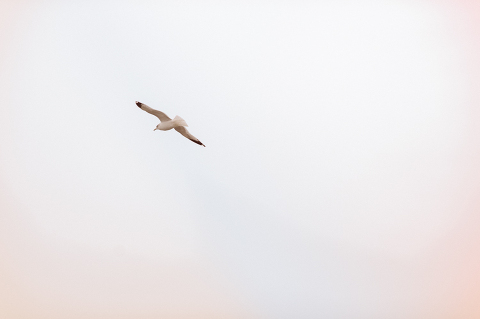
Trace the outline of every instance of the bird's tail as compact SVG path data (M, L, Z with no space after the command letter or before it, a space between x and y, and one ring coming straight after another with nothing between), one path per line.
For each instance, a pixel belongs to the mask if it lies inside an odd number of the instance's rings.
M184 126L188 127L187 123L182 118L177 115L173 120L173 121L176 125L177 126Z

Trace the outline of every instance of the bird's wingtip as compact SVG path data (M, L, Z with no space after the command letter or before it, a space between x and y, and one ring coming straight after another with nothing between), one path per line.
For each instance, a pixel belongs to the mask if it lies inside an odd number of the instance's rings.
M205 145L201 142L198 140L196 140L189 138L190 140L197 144L205 147Z
M141 107L141 102L137 101L135 101L135 103L140 109Z

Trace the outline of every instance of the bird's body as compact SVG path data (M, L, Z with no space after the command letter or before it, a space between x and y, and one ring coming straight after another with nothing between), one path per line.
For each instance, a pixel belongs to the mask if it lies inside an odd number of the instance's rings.
M159 123L154 130L161 130L165 131L181 126L188 126L184 120L181 117L177 116L172 120L169 120Z
M180 117L176 115L173 120L164 113L160 111L153 109L146 105L140 102L136 101L136 105L141 109L155 116L160 119L161 123L158 124L154 130L161 130L165 131L169 130L174 129L181 134L192 141L196 143L205 147L206 146L191 134L189 132L185 127L189 125Z

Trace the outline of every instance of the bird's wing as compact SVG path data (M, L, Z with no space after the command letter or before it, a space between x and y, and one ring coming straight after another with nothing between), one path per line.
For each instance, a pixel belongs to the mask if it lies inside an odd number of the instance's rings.
M175 127L174 129L185 137L196 143L205 147L206 146L202 143L195 137L191 134L189 132L184 126L178 126L180 127Z
M164 113L160 111L153 109L145 104L144 104L140 102L136 102L136 105L143 110L159 118L161 122L168 121L172 119L169 117Z

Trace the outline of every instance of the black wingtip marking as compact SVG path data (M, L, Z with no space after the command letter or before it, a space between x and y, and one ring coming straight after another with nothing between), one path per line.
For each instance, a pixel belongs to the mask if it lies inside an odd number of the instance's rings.
M205 145L199 141L197 140L189 139L192 141L197 144L201 145L205 147Z
M141 104L143 103L136 101L135 104L140 108L141 108Z

